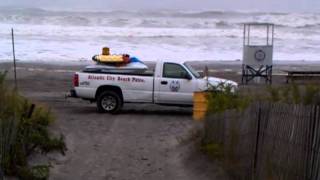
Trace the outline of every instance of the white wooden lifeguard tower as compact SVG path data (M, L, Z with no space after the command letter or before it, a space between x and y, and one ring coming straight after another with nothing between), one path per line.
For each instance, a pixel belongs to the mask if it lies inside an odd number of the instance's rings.
M274 33L274 24L264 23L244 23L243 51L242 74L242 84L247 83L255 78L260 78L260 77L264 78L266 83L272 83L272 77L273 55ZM261 34L265 32L265 37ZM252 33L253 31L257 34Z

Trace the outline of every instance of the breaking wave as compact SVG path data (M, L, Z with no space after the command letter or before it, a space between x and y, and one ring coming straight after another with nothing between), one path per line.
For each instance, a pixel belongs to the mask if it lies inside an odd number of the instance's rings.
M262 22L275 23L278 27L301 28L317 28L320 24L320 14L279 13L236 12L218 11L192 12L174 12L170 11L154 12L115 11L99 12L51 11L35 8L29 8L25 9L21 8L0 8L0 23L17 24L42 24L59 25L82 26L98 26L121 27L161 27L165 28L170 27L201 28L233 28L248 22Z
M310 59L317 59L320 55L320 14L313 13L279 13L215 11L193 12L160 11L156 12L120 11L58 11L33 8L8 8L0 7L0 54L0 59L7 58L11 51L8 45L10 40L10 28L14 27L23 57L30 59L39 59L47 57L52 57L58 59L71 59L79 56L83 58L90 57L103 45L107 44L116 49L131 52L139 52L141 56L153 58L162 55L165 58L178 56L183 57L187 54L187 58L200 59L209 59L213 56L224 59L241 58L242 36L242 29L243 23L251 22L272 23L276 24L276 49L283 58L292 59L293 52L297 52L299 59L301 54ZM264 34L259 33L253 36L258 38ZM83 49L83 54L79 55L79 48ZM155 57L153 52L158 52ZM146 49L151 53L148 55Z

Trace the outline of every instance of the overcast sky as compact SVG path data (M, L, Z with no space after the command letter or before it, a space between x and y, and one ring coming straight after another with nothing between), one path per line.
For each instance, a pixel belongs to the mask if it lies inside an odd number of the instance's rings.
M136 10L150 10L169 9L188 10L227 10L264 11L268 11L311 12L320 12L320 0L0 0L0 6L35 7L43 8L66 9L81 9L92 10L96 9L101 10L115 10L123 9Z

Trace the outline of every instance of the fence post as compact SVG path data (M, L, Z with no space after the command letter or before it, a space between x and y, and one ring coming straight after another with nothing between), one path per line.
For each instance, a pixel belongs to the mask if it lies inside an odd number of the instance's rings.
M261 104L259 104L258 116L258 120L257 129L256 138L255 151L254 155L253 170L253 178L251 179L257 179L257 163L258 155L259 143L260 131L261 115Z
M318 106L315 108L317 113L316 114L315 119L317 126L315 126L315 131L313 133L313 137L315 144L315 146L313 152L314 153L313 158L313 166L312 170L316 172L312 172L313 175L314 173L313 179L314 179L318 180L319 178L320 158L318 148L319 150L320 144L319 134L320 129L319 114L319 108Z
M320 128L319 119L320 111L319 106L314 106L313 109L313 116L311 116L311 121L309 124L309 135L308 133L309 140L307 146L307 159L306 172L306 176L305 176L307 180L317 180L319 177L319 169L320 159L318 150L320 146L320 141L319 134Z
M2 167L0 165L0 180L4 180L4 175L2 171Z
M317 108L318 107L314 106L311 111L310 122L309 121L308 134L308 140L306 150L307 155L306 160L305 175L305 179L310 180L311 180L312 174L312 167L313 161L312 163L313 151L313 144L314 136L316 117L317 112Z
M35 104L31 104L31 106L27 115L27 118L31 118L32 115L35 107Z

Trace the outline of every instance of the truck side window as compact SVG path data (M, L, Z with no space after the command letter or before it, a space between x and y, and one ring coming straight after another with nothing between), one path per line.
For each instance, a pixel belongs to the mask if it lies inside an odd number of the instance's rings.
M181 65L170 63L165 63L164 66L163 73L163 77L170 78L174 78L185 79L188 74L188 73Z

